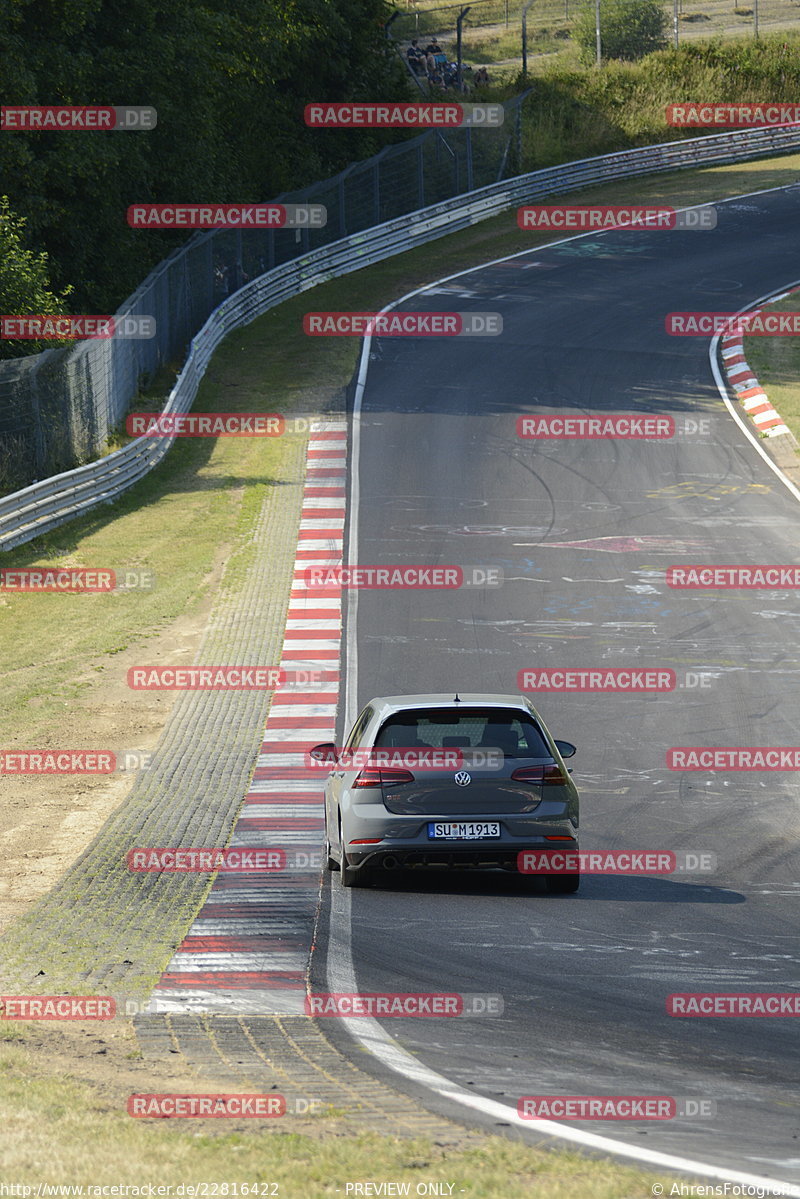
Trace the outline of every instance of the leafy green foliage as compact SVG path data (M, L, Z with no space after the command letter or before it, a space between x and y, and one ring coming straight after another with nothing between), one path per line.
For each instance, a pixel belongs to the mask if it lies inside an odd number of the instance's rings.
M25 221L11 211L7 197L3 195L0 199L0 313L21 315L65 313L69 287L59 296L51 290L48 273L47 253L36 253L25 246L24 231ZM48 348L52 343L10 340L2 342L2 356L8 358L21 356Z
M405 74L381 29L390 9L384 0L122 0L5 0L5 20L0 26L0 70L5 104L89 104L146 105L158 109L157 128L139 132L6 132L0 138L0 177L14 209L26 219L29 242L48 251L54 287L73 285L75 311L111 312L187 234L132 230L126 225L126 209L134 202L263 201L330 175L405 135L390 132L310 130L303 123L303 106L316 100L408 99Z
M666 46L667 16L659 0L600 0L600 17L601 51L603 58L633 61ZM580 48L581 59L585 62L593 62L596 54L596 13L594 4L582 8L576 19L572 35Z
M523 143L520 170L529 170L638 146L717 133L717 129L669 128L664 121L667 104L703 100L711 96L727 102L795 102L800 88L800 36L779 34L762 38L758 43L734 41L693 42L661 50L636 62L608 61L602 70L554 66L532 80L532 92L523 107Z

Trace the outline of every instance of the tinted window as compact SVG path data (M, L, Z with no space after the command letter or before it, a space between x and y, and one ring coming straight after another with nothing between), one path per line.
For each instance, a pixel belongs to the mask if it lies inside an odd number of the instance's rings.
M373 715L373 709L368 705L357 718L346 744L345 748L350 749L361 747L364 732Z
M469 708L459 707L454 709L423 709L406 712L390 717L381 727L374 745L383 747L470 748L493 748L503 750L507 757L549 757L550 753L536 724L526 713L515 710Z

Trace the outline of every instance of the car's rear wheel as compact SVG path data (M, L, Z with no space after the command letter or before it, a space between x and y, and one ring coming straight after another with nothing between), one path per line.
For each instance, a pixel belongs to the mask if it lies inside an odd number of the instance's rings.
M545 877L546 885L548 892L556 894L566 894L578 892L581 877L579 873L567 874L549 875Z
M344 888L361 887L366 886L371 880L372 876L370 870L364 867L356 868L347 865L343 858L340 868L340 883Z
M335 871L339 869L339 864L332 854L330 842L326 834L324 851L324 855L326 863L326 869L330 871Z
M340 885L345 888L362 887L369 881L369 871L364 868L355 868L348 865L346 859L344 848L344 839L342 834L341 817L340 812L338 821L339 843L341 855L340 862L336 863L334 868L338 868L340 876Z

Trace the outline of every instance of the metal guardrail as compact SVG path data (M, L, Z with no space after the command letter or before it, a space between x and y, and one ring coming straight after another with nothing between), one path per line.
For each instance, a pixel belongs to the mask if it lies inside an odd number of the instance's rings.
M0 361L0 497L86 464L107 453L110 439L141 390L165 368L184 361L191 341L220 303L249 282L280 265L349 236L433 204L441 203L516 174L521 166L507 167L518 151L526 90L503 102L504 124L479 130L469 127L427 129L389 144L370 157L352 162L335 176L313 181L299 190L271 197L273 203L322 204L328 215L324 227L264 229L217 228L198 230L152 270L113 315L125 321L129 317L149 317L154 336L84 340ZM30 345L13 347L28 352Z
M488 218L515 205L617 179L703 165L742 161L800 148L800 127L775 127L682 140L605 155L532 172L488 186L356 233L267 271L227 298L212 314L191 342L189 354L164 408L165 415L190 411L202 378L215 349L229 332L245 325L283 301L332 278L339 277ZM0 550L9 550L101 504L111 502L161 462L174 437L140 438L98 461L45 480L0 499Z

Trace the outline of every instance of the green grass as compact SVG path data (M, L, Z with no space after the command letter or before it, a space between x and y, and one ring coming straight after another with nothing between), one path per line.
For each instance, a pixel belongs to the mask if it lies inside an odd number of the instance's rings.
M464 23L462 41L464 60L472 65L506 62L519 69L522 53L521 4L509 4L509 21L506 25L504 0L491 0L487 3L474 3ZM737 5L731 0L678 0L679 44L711 39L721 42L754 40L754 9L749 3ZM576 51L570 41L554 38L554 30L571 34L575 17L584 5L582 0L538 0L527 13L528 57L550 53L557 55L558 66L573 65ZM416 0L412 7L403 10L393 29L393 36L405 46L414 35L424 42L435 35L451 57L455 58L456 32L454 22L458 9L444 7L436 0ZM759 26L762 42L765 36L793 34L800 26L800 11L796 0L759 0ZM673 5L670 0L664 0L664 10L667 17L666 41L671 47L673 38ZM532 75L549 68L547 63L537 65L535 57L528 67Z
M658 52L636 63L611 62L599 70L566 65L554 59L540 60L531 95L526 102L523 123L522 169L528 170L607 152L701 135L707 131L674 129L666 125L665 108L670 103L709 99L734 102L782 101L794 103L800 88L800 36L766 36L757 43L696 43Z
M0 1115L4 1132L0 1157L2 1176L76 1184L209 1181L275 1181L282 1199L316 1199L353 1180L401 1181L442 1180L473 1199L529 1195L541 1199L625 1199L650 1193L653 1175L609 1161L590 1161L571 1151L542 1151L498 1138L484 1138L480 1148L457 1149L372 1135L345 1135L333 1115L320 1116L314 1137L249 1126L232 1129L224 1122L139 1122L124 1116L122 1095L111 1096L36 1057L20 1040L23 1031L9 1028L0 1038ZM4 567L60 562L144 565L155 571L159 584L153 592L120 596L0 596L0 655L4 663L6 740L35 745L51 733L64 704L91 697L121 646L141 643L211 600L220 584L222 561L235 554L224 585L235 588L243 573L249 534L265 489L280 483L281 440L178 441L158 469L114 504L3 557ZM371 310L429 280L547 241L545 236L522 233L510 212L428 245L423 257L407 254L326 284L283 305L228 338L215 355L202 386L195 410L309 412L331 404L355 367L359 343L346 339L307 339L302 332L302 314L310 308ZM569 196L570 201L694 203L793 181L800 167L800 155L780 159L617 183ZM798 376L794 358L781 366L789 380ZM158 1089L149 1074L141 1090ZM140 1062L132 1052L126 1059L133 1070ZM186 1085L164 1085L160 1090L187 1090Z
M121 1086L92 1086L66 1069L51 1071L24 1048L0 1044L0 1118L4 1130L0 1152L0 1181L87 1186L209 1184L277 1184L277 1189L259 1187L255 1194L277 1194L280 1199L312 1199L344 1193L348 1181L411 1183L411 1195L420 1181L452 1184L452 1195L480 1199L507 1199L521 1195L544 1199L619 1199L648 1195L659 1177L636 1167L586 1159L574 1151L536 1149L494 1136L481 1138L479 1146L444 1146L427 1139L410 1140L374 1133L348 1134L334 1113L317 1116L309 1136L282 1130L282 1121L178 1120L139 1120L125 1114L125 1092ZM220 1089L207 1081L188 1088L183 1080L153 1078L144 1067L127 1092L210 1093ZM661 1177L667 1194L671 1180Z
M5 568L42 565L139 566L153 570L158 584L153 590L116 595L42 595L0 593L0 656L4 665L4 739L7 745L47 745L65 705L88 699L123 646L142 646L180 617L192 617L213 595L216 564L237 552L225 586L236 587L247 561L249 535L264 490L281 480L281 439L179 439L157 469L114 503L2 556ZM309 308L371 310L439 276L548 241L547 235L520 231L511 212L429 244L423 256L405 255L325 284L274 309L227 339L212 359L194 411L322 411L348 381L357 362L358 342L347 338L309 339L302 333L302 316ZM568 196L569 201L699 203L719 197L795 181L800 165L799 156L618 182Z
M502 63L507 65L511 75L521 66L521 37L519 29L487 30L470 30L463 40L463 56L465 61L476 66ZM570 24L562 19L549 25L540 26L530 31L528 37L528 55L530 59L543 55L561 54L570 61L575 55L569 46Z
M800 441L800 338L793 336L780 336L772 337L748 336L743 339L745 357L772 403L793 435ZM774 304L765 306L766 311L791 312L800 312L800 291Z

